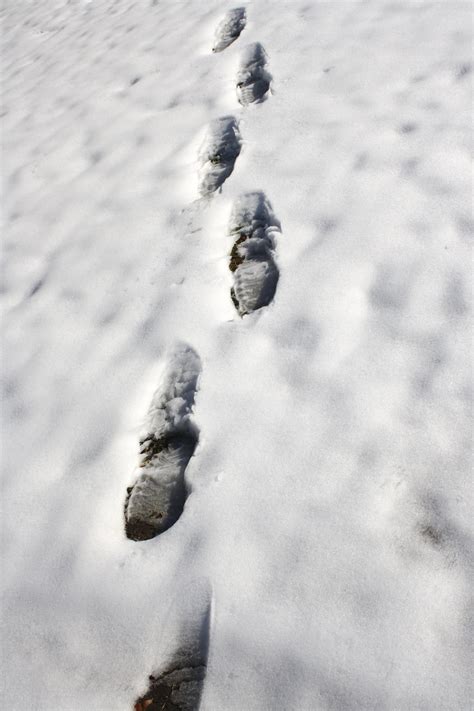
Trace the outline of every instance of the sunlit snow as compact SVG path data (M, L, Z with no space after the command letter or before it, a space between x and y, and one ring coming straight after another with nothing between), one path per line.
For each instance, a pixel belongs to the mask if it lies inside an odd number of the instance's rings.
M471 403L470 285L472 94L471 4L466 1L392 0L253 0L240 4L207 0L6 0L3 9L3 342L2 709L48 711L128 711L193 630L208 629L208 659L200 711L466 711L470 706L469 643ZM124 529L124 500L139 461L139 441L154 393L169 365L166 355L181 341L194 350L202 367L191 415L200 439L185 471L187 497L183 513L171 528L149 541L127 540ZM229 260L235 239L228 226L242 195L260 192L272 207L277 230L271 256L279 278L270 302L241 318L232 302ZM238 103L243 60L254 44L263 47L268 90L261 101ZM235 120L233 156L212 155L215 128L225 117ZM226 11L246 6L231 29Z

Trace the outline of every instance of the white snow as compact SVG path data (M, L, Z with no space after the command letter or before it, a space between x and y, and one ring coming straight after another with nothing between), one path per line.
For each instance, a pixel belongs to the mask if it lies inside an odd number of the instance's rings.
M216 28L236 2L209 0L5 0L3 11L4 262L3 301L3 636L2 709L130 711L151 674L164 664L190 625L199 627L212 599L208 668L201 711L466 711L471 704L469 635L471 406L470 282L472 90L471 7L469 2L260 0L246 2L247 23L239 38L222 51L212 54ZM179 341L190 344L203 363L193 418L201 435L186 473L190 494L178 523L157 538L142 542L126 540L122 505L138 460L139 436L169 348ZM263 190L281 224L274 251L280 277L271 305L240 320L231 301L229 214L240 194ZM211 123L227 115L237 120L243 148L220 193L199 198L199 149ZM241 107L234 86L245 47L257 41L264 47L273 84L265 102Z

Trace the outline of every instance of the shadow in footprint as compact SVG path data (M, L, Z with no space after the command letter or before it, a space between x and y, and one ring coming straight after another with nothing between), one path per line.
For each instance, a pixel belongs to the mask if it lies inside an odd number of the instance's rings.
M255 192L242 195L235 203L230 222L230 234L236 238L230 254L229 268L233 274L234 285L231 289L231 298L238 312L242 316L269 304L272 300L276 290L279 274L273 255L275 234L280 233L280 225L274 215L270 204L263 192Z
M216 31L214 44L212 51L215 53L222 51L235 41L240 35L246 24L246 13L245 8L239 7L241 8L235 8L228 11L221 22L218 26Z
M167 664L164 669L149 676L149 690L135 702L134 711L197 711L200 704L207 668L210 632L210 607L208 607L199 627L189 634Z
M198 431L191 419L197 383L201 368L199 356L186 344L179 344L170 355L167 369L161 385L154 395L149 411L144 435L140 439L140 472L134 484L128 488L124 507L125 523L125 532L128 538L134 540L148 540L170 528L178 519L182 513L187 495L184 473L198 443Z
M260 43L254 43L246 48L238 71L236 88L237 92L237 97L242 106L246 106L251 103L264 101L270 86L271 76L266 69L267 63L267 58L266 53L263 47Z
M220 188L233 171L235 162L241 151L241 139L236 118L227 116L216 120L210 124L208 132L200 153L200 160L201 166L199 186L199 191L202 196L209 196Z

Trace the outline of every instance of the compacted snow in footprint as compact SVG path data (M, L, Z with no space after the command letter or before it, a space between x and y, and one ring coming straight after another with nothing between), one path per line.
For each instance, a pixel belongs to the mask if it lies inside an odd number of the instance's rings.
M179 344L169 355L169 364L160 386L153 397L144 431L139 440L140 452L138 473L132 486L128 487L124 513L125 517L125 530L127 537L133 540L147 540L170 528L181 515L186 497L185 470L194 452L199 437L190 417L200 370L199 356L184 344Z
M6 0L3 9L3 78L4 192L2 545L2 709L129 711L157 707L207 711L465 711L470 706L469 645L471 399L469 242L473 227L470 178L472 65L470 4L405 0L253 2L145 0ZM147 498L148 535L126 536L133 486L157 483L158 497ZM169 520L161 473L164 465L179 500ZM252 209L258 195L265 214Z

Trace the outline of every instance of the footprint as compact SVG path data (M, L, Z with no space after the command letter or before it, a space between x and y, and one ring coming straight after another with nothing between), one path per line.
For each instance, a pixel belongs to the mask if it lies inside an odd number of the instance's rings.
M204 143L201 149L200 156L201 169L199 183L199 191L202 196L208 196L219 189L232 172L234 168L235 162L241 151L241 139L236 118L227 116L216 120L211 123Z
M149 676L149 690L135 702L134 711L197 711L200 704L207 668L210 626L210 610L208 609L200 628L187 635L185 640L162 671Z
M254 102L259 102L264 100L270 86L271 76L266 70L267 60L266 52L260 43L254 43L246 48L242 58L240 68L237 77L237 83L236 87L238 101L244 106Z
M191 418L198 378L201 369L199 356L188 345L180 344L171 353L168 366L161 385L155 393L148 414L145 433L140 439L140 472L134 484L128 488L124 509L126 536L132 540L148 540L170 528L181 515L187 495L184 474L198 441L198 431Z
M235 203L230 222L230 234L237 238L231 251L229 266L234 278L234 284L231 290L231 298L238 312L242 316L269 304L272 300L276 290L279 274L273 255L275 234L280 232L280 225L274 216L270 203L262 192L253 192L241 196Z
M241 8L235 8L228 11L221 22L218 26L216 32L214 45L212 49L214 53L222 51L235 41L240 35L246 24L246 13L245 8L239 7Z

